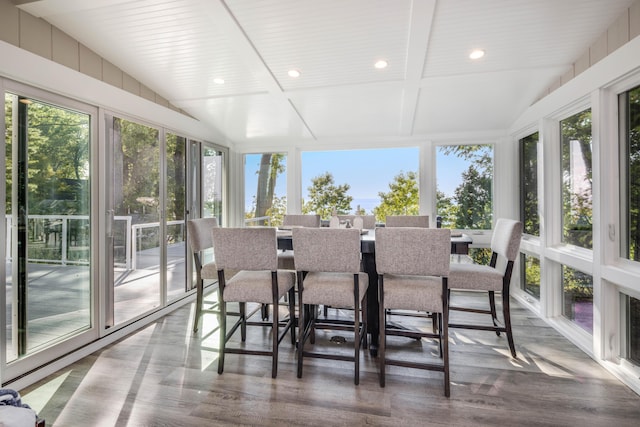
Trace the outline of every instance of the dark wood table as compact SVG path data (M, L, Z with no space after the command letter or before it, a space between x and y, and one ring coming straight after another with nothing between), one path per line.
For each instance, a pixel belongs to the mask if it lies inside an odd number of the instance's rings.
M378 278L375 260L375 230L365 230L361 237L361 248L363 264L363 270L368 274L369 282L367 293L367 313L367 328L370 335L370 354L377 356L379 324L378 315ZM468 254L469 246L474 241L468 236L464 234L451 237L451 255L464 255ZM278 231L278 248L282 250L293 250L291 231Z

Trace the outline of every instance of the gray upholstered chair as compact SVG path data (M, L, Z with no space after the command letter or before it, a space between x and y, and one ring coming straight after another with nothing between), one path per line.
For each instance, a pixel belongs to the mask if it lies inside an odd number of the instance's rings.
M498 335L502 332L506 333L512 357L516 359L516 353L511 326L509 292L510 284L514 263L518 255L523 228L523 224L519 221L501 218L496 221L491 241L492 258L489 265L485 265L458 263L452 264L449 279L449 286L451 290L462 290L487 291L489 299L489 310L451 305L449 310L456 310L474 313L490 314L492 319L492 325L486 325L474 323L450 323L449 327L493 331ZM502 302L504 326L500 326L497 318L495 300L495 292L502 292Z
M353 361L355 365L354 383L359 385L360 347L367 348L367 303L368 274L360 271L360 231L355 229L315 228L294 228L293 233L293 245L295 252L295 264L297 273L299 308L300 313L297 376L302 378L303 361L304 357L310 357L348 361ZM305 346L309 339L311 345L315 343L316 329L329 329L353 331L354 356L316 351L306 351ZM353 320L343 319L318 319L318 305L329 305L353 309Z
M225 355L229 353L259 355L267 355L272 357L272 378L277 376L278 347L287 332L291 331L291 342L295 345L295 318L294 297L295 271L278 270L276 228L212 228L215 258L218 270L220 317L220 337L218 373L223 373ZM272 343L271 350L258 350L238 347L230 348L226 344L240 326L242 343L246 340L246 325L271 326ZM249 322L245 305L249 302L255 302L263 305L270 304L274 307L271 322ZM226 311L228 302L238 302L240 307L240 318L228 331ZM278 302L287 292L289 297L289 318L280 326L279 317ZM238 271L233 277L227 280L226 274L227 270Z
M408 227L429 228L429 215L386 215L385 227ZM432 318L432 328L435 333L438 327L437 323L438 321L437 315L430 313L422 313L413 311L409 314L405 311L390 311L386 314L391 315L404 316L423 317Z
M353 226L354 222L354 218L358 217L362 218L363 224L363 229L375 229L375 215L336 215L340 221L348 220Z
M380 386L384 387L386 366L391 365L444 372L444 396L450 396L448 341L448 279L450 263L450 230L406 227L387 227L376 229L376 267L378 275L379 315L379 344L378 353ZM426 337L439 339L441 361L420 362L388 357L386 337L393 336ZM435 333L430 333L415 329L410 331L406 329L394 327L387 323L387 312L391 309L425 311L441 314L440 330Z
M387 215L385 223L385 227L412 227L429 228L429 215Z
M286 214L283 219L283 227L304 227L319 228L321 224L321 220L320 215L312 214ZM278 254L278 269L295 270L294 259L294 252L290 250L284 250Z
M218 226L217 217L210 218L192 219L187 222L187 235L195 264L196 282L196 307L193 325L193 331L197 332L201 316L203 312L204 288L204 280L217 280L217 270L215 262L203 263L203 251L213 248L213 244L211 230ZM205 311L217 312L215 310L216 306L212 306L210 310Z

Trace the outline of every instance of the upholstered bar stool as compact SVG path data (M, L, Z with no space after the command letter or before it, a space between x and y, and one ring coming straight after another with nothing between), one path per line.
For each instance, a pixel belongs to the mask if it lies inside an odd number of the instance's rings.
M519 221L501 218L496 221L491 241L492 258L489 265L458 263L452 264L449 279L449 286L451 290L464 290L483 291L487 292L489 300L489 309L482 309L450 305L450 310L454 310L491 315L492 325L473 323L450 323L449 328L457 328L494 331L499 337L501 332L505 332L512 357L517 358L513 337L510 314L509 290L514 263L518 255L523 228L523 224ZM500 325L497 317L495 299L495 292L501 292L504 326Z

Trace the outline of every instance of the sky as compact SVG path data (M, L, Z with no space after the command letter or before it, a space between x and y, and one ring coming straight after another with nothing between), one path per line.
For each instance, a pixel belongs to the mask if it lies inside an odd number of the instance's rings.
M335 185L341 185L347 183L352 187L348 192L354 199L353 209L359 201L367 199L376 199L367 203L362 203L363 207L370 211L368 204L379 205L379 192L389 192L389 185L400 172L419 171L419 149L415 147L402 148L305 152L302 153L302 196L306 200L309 187L312 179L328 171L333 175ZM461 173L467 166L466 162L454 156L445 157L438 152L437 163L437 183L439 191L443 191L448 195L453 195L455 188L461 180ZM257 172L261 154L246 155L245 190L245 206L250 207L257 186ZM286 194L286 178L281 174L276 183L276 194L280 196Z

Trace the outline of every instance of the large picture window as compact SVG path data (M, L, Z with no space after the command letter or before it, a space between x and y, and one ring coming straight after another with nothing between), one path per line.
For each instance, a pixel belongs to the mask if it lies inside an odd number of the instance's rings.
M418 183L419 149L414 147L407 148L302 152L302 194L303 198L302 213L320 214L323 219L328 219L334 209L340 214L375 215L377 222L384 222L387 215L417 215L419 211L419 188Z
M270 225L274 226L281 225L283 217L286 212L286 168L287 156L282 153L263 153L259 154L245 154L245 223L250 226L261 225Z
M640 86L620 95L621 142L620 157L621 207L621 256L634 261L640 261Z
M538 146L539 134L537 132L520 140L520 184L521 190L520 194L521 214L521 220L524 226L524 233L534 236L540 236L540 224L538 210L538 189L537 166Z
M591 110L588 109L565 119L560 122L561 142L562 188L562 213L563 229L562 242L568 244L592 250L593 239L592 228L592 147Z
M492 226L493 198L493 145L455 145L437 147L437 210L443 228L470 229L481 229L490 230Z

